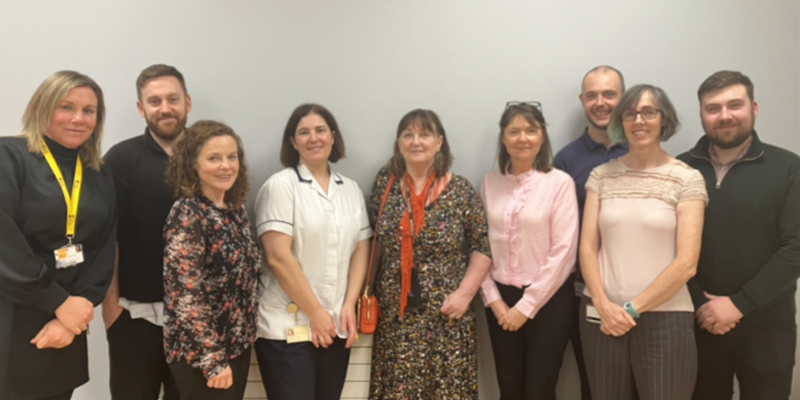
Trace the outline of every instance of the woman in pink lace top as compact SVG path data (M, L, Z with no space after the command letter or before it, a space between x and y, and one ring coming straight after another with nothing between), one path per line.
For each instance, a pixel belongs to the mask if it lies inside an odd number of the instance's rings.
M686 283L695 274L701 243L704 209L708 199L703 178L700 173L665 152L660 145L675 133L679 124L675 109L662 89L648 85L637 85L625 92L612 115L608 132L613 141L629 143L631 153L595 168L586 184L587 194L580 250L580 262L587 287L580 311L581 336L593 400L659 399L678 400L691 398L696 377L697 361L693 321L693 307Z
M481 285L501 395L501 399L556 399L555 390L565 348L569 339L577 299L574 295L574 282L567 279L573 271L576 259L578 230L578 210L574 183L569 175L552 167L552 152L543 115L535 105L523 103L510 103L501 118L498 145L498 169L486 175L482 183L481 192L489 227L489 240L493 257L491 269Z

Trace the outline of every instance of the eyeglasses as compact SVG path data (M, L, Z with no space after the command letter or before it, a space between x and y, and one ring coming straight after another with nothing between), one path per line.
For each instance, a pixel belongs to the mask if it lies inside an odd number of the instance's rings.
M542 111L542 103L538 101L510 101L506 103L505 108L506 108L523 105L530 105L536 107L541 113Z
M641 114L643 120L652 120L656 119L659 113L663 113L662 110L650 107L644 107L641 111L637 111L633 109L629 109L622 112L621 116L623 121L631 122L636 120L638 115Z

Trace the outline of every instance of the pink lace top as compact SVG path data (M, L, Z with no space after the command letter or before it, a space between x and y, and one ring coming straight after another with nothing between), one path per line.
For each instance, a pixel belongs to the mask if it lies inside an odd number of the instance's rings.
M621 305L643 292L667 266L674 261L677 254L677 204L684 201L699 200L708 202L704 179L700 173L683 162L677 160L656 168L645 170L634 170L624 165L619 158L597 167L591 174L586 184L586 190L598 193L601 203L598 223L600 231L600 247L598 257L601 275L606 294L612 302ZM653 309L652 311L694 311L688 289L684 286L673 298ZM587 288L583 294L590 295Z

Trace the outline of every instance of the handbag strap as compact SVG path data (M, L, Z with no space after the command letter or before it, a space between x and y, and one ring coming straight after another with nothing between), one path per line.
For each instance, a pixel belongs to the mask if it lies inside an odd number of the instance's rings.
M378 232L380 229L380 221L382 213L387 199L392 187L395 180L394 174L392 174L389 179L387 186L384 193L377 217L376 222L376 229L374 233L371 249L368 266L367 274L365 279L365 283L364 296L368 298L369 294L370 280L372 272L371 272L374 259L375 250L378 236Z

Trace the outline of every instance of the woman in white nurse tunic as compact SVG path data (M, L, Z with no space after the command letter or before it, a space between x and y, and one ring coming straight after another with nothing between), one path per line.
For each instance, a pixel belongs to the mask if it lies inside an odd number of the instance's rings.
M363 194L356 182L333 171L329 165L345 156L343 139L333 115L324 107L313 104L304 104L295 109L286 126L281 151L281 161L287 168L271 176L260 189L256 201L256 229L264 248L267 265L264 272L259 306L258 339L255 347L265 389L270 400L338 400L344 385L351 345L357 338L356 305L366 274L369 244L372 233L368 219Z

